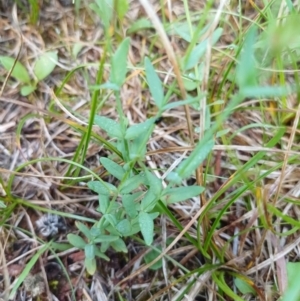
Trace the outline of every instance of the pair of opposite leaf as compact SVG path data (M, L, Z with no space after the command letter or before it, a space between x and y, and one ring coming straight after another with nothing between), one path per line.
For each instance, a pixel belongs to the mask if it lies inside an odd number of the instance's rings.
M47 52L38 57L34 65L33 70L34 79L31 79L29 73L25 67L21 62L17 61L13 58L8 56L0 56L0 63L7 71L11 72L11 76L22 84L21 91L20 91L22 96L26 96L30 94L36 90L37 84L51 74L55 67L58 61L58 56L56 51L51 52Z

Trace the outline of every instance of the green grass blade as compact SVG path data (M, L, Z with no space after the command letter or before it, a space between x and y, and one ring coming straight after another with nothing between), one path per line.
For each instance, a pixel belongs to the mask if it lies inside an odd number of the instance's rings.
M48 249L49 249L52 243L52 241L50 241L38 250L36 253L30 260L26 265L24 269L18 278L18 279L14 285L14 286L9 296L9 299L13 299L18 289L23 282L26 278L35 264L39 259L42 254Z
M258 153L244 165L241 169L236 172L235 176L230 179L222 188L222 189L217 192L212 199L210 203L204 211L199 220L200 224L204 217L207 213L207 212L213 205L215 200L217 200L220 195L221 195L230 187L239 181L242 175L248 170L256 164L265 156L266 152L264 151ZM207 235L203 247L204 252L206 253L208 249L211 242L211 239L216 228L218 224L219 220L215 221ZM274 147L280 140L284 134L286 129L282 128L275 135L267 144L266 147ZM243 188L246 190L247 186ZM224 211L226 209L223 209L222 212ZM219 216L221 219L221 214ZM227 204L228 206L229 208L229 204ZM232 203L234 200L233 198ZM227 206L224 207L227 208Z

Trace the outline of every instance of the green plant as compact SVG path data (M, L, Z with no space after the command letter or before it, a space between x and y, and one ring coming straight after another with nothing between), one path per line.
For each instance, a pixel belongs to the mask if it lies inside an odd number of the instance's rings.
M53 51L54 52L46 52L39 56L34 64L33 71L35 78L32 80L27 70L24 65L20 62L15 60L15 59L8 56L0 56L0 62L7 71L11 72L11 76L22 83L22 87L20 91L21 95L26 96L30 94L36 90L38 82L39 82L46 78L54 69L57 63L58 59L57 52Z
M88 182L88 187L99 195L99 206L98 210L102 215L101 219L90 228L81 223L75 223L85 239L79 235L69 234L68 239L71 244L85 251L85 264L89 273L93 274L96 268L95 260L96 256L108 259L104 253L110 246L117 251L128 251L123 238L130 237L140 232L146 245L152 245L154 234L154 219L161 214L161 206L185 200L198 195L203 192L204 188L199 186L186 187L182 185L182 180L188 178L211 151L214 143L212 137L196 146L190 157L181 163L174 172L168 175L168 186L163 190L162 180L149 170L145 163L146 147L155 126L155 122L165 111L182 105L195 103L197 99L190 97L185 100L169 103L170 93L164 94L163 85L150 60L146 58L144 62L147 83L157 109L157 115L141 123L129 126L129 123L123 112L120 90L126 78L127 70L127 62L130 40L125 38L111 57L111 67L109 81L103 84L100 83L103 62L101 62L98 77L95 84L92 88L94 89L90 121L105 131L110 138L115 140L113 145L117 151L111 158L102 157L100 161L103 166L115 179L116 185L101 180ZM119 122L103 116L94 116L97 96L108 90L112 91L115 95L117 112L119 117ZM107 50L111 47L110 42L110 32L109 27L113 19L112 1L98 1L90 6L100 17L103 23L107 40ZM120 1L124 10L117 9L117 16L121 21L127 9L126 1ZM114 155L118 155L123 162L118 162ZM87 135L82 141L86 143ZM90 125L87 132L91 131Z
M118 48L111 61L111 73L109 82L99 86L98 89L113 89L117 100L117 108L120 118L119 122L103 116L95 116L95 124L104 130L109 137L116 140L115 145L121 154L124 161L122 165L109 158L101 157L100 162L109 174L113 176L119 184L115 185L104 181L90 181L87 186L99 195L99 206L98 211L102 213L102 218L90 228L80 223L75 224L88 240L83 240L79 235L69 234L68 238L70 243L79 248L84 249L86 257L85 263L90 274L96 270L95 257L99 256L107 260L104 252L111 246L117 251L127 252L126 246L123 239L141 232L146 245L152 245L154 234L154 221L160 214L157 204L162 201L165 205L182 201L198 195L203 192L204 188L200 186L182 186L182 180L187 179L204 160L212 149L214 144L212 138L205 144L199 143L189 157L180 164L175 171L168 175L169 185L163 190L162 180L149 170L145 164L146 146L155 126L155 120L160 117L165 110L188 101L180 101L168 104L168 99L164 96L163 86L149 59L145 58L145 70L148 86L157 107L157 115L141 123L129 126L128 121L123 114L120 99L120 89L125 79L127 71L127 57L129 46L129 40L125 39ZM96 245L101 242L101 246Z

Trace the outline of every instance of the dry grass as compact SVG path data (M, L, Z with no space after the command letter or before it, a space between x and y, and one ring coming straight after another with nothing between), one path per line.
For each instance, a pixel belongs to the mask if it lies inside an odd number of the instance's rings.
M230 295L221 294L222 280L237 294L241 295L233 282L236 275L247 276L248 284L256 291L256 295L246 294L242 300L276 300L287 287L287 262L299 261L299 166L298 125L300 112L296 94L290 94L285 100L285 104L274 99L247 99L239 105L222 126L227 133L218 138L212 154L199 169L197 174L184 184L203 183L206 189L201 198L194 198L169 207L182 227L181 231L165 216L158 219L155 246L162 245L161 258L165 255L161 269L154 271L144 264L143 258L149 250L138 240L127 239L128 255L109 251L110 262L98 261L98 269L93 277L87 276L83 264L84 254L73 248L45 251L29 273L39 276L35 287L41 286L41 300L71 300L73 285L76 300L232 300ZM15 17L11 6L0 0L0 54L19 59L31 73L33 62L44 50L58 50L59 64L51 75L38 84L38 89L28 97L20 96L20 84L10 77L6 82L7 71L0 67L1 92L0 103L0 196L6 206L1 217L0 255L1 269L0 297L6 299L21 273L38 250L42 250L46 244L39 235L36 222L46 211L64 215L66 231L55 237L55 241L67 243L66 234L77 232L73 222L81 217L86 223L100 219L101 214L97 211L98 197L91 193L84 183L91 178L82 171L79 176L66 178L65 174L80 142L90 114L91 90L97 75L98 62L104 51L103 31L99 20L83 0L78 15L72 5L63 6L56 0L42 2L38 24L30 25L28 14L19 8ZM204 128L205 110L209 105L212 118L219 116L237 87L228 79L223 83L224 73L232 62L237 61L236 52L228 50L228 45L237 41L240 33L244 34L251 20L258 20L263 4L250 1L243 6L243 18L239 18L234 3L228 4L221 0L208 13L214 21L206 35L211 34L219 22L224 22L224 33L216 46L206 53L201 90L207 92L203 109L199 111L190 107L171 109L163 114L163 119L158 123L148 144L147 165L162 179L192 151L194 143L205 133L193 134L193 128ZM129 25L142 16L150 15L158 31L148 30L132 35L129 62L130 71L121 93L124 112L130 123L142 122L156 113L151 96L145 85L141 63L146 55L151 56L164 83L168 87L176 77L178 84L170 100L185 99L186 92L175 56L181 56L188 45L176 35L170 35L170 42L153 14L137 1L131 1L129 12L117 32L114 46L121 39ZM99 162L100 157L108 155L107 149L95 139L90 140L84 166L103 177L108 177ZM158 0L153 5L156 14L174 22L186 17L182 1L166 1L163 14ZM106 100L99 114L118 120L114 95L105 95ZM206 7L202 1L188 1L190 13L194 17ZM58 95L57 88L61 86L68 72L81 65L85 67L76 71ZM15 300L21 300L21 293L31 290L28 276L15 296ZM267 144L283 126L286 132L272 147ZM281 72L286 82L296 82L293 74ZM196 248L184 235L186 231L199 244ZM208 236L210 240L206 255L202 249ZM105 66L104 80L109 78L109 65ZM94 126L93 132L107 138L103 132ZM73 55L75 45L82 47L79 54ZM278 82L277 73L273 72L273 83ZM221 105L213 105L218 98L224 101ZM248 162L254 162L252 166L246 167Z

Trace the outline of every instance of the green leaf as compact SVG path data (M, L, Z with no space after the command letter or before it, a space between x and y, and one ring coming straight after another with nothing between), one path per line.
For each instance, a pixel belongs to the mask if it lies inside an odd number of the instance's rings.
M196 89L201 83L203 81L204 71L204 62L200 62L202 63L199 63L197 69L198 69L196 73L195 67L194 70L190 72L185 76L183 78L184 85L187 91L192 91ZM204 96L202 96L198 94L198 102Z
M141 231L140 226L138 221L138 217L136 218L135 219L131 221L131 225L132 229L130 235L128 236L132 236L140 232Z
M152 127L155 122L156 118L154 117L148 119L144 122L136 124L133 125L128 128L125 135L125 139L130 140L141 136L142 135L143 135Z
M117 223L116 229L122 234L120 235L127 236L130 234L131 230L131 226L130 222L126 219L121 220L118 224Z
M111 243L105 242L106 243L101 243L100 249L99 252L101 253L105 253L108 249L110 247ZM97 255L97 250L96 253Z
M129 142L129 159L132 161L145 161L146 147L146 145L149 139L150 134L151 134L149 130L152 130L152 128L147 130L149 131L148 132L135 138Z
M113 236L119 237L120 235L120 234L117 230L115 226L110 225L109 224L105 230L109 233L111 234L109 235L115 235ZM105 243L112 243L110 242L101 242L102 244Z
M33 70L36 77L37 77L38 81L40 81L47 77L47 76L51 74L51 73L54 69L58 61L58 58L57 51L52 51L54 52L47 52L42 55L38 58L36 62Z
M97 207L97 211L102 213L104 216L104 214L108 214L112 211L110 210L111 208L112 202L111 202L109 197L104 195L100 195L99 198L99 202L100 204L98 208Z
M154 228L154 224L153 220L148 213L144 212L140 212L139 217L139 225L146 245L150 246L152 244L153 240Z
M93 244L86 244L84 249L85 253L85 257L91 259L95 258L95 245Z
M289 49L296 52L299 50L300 42L300 36L298 28L299 17L299 13L292 13L284 16L284 20L281 22L275 22L278 20L273 20L273 22L269 22L269 28L265 34L266 38L265 45L263 45L271 50L271 54L273 54L276 56L283 56L286 50ZM286 1L286 3L290 2L291 7L293 7L292 1Z
M205 131L211 128L211 115L210 110L208 106L206 106L205 109Z
M69 234L68 233L67 238L71 245L72 245L77 248L82 249L84 249L86 244L87 244L80 236L73 234Z
M287 267L288 285L290 286L294 284L296 279L299 279L300 275L300 262L287 262ZM300 293L300 286L299 288L298 287Z
M104 254L103 253L96 245L95 252L95 254L96 256L104 259L104 260L108 261L110 260L109 257L108 257Z
M111 62L111 66L110 83L114 83L120 87L122 86L125 80L127 71L127 57L129 49L130 42L130 38L125 38L122 42L113 56Z
M76 221L75 224L78 229L90 240L94 238L93 237L90 233L90 229L85 225L82 223L78 221Z
M153 66L150 60L146 56L145 60L145 64L144 62L145 68L147 81L150 91L155 103L159 109L161 109L164 103L164 93L162 83Z
M300 292L299 280L300 274L300 262L288 262L287 265L288 286L283 296L282 301L284 301L299 300Z
M129 8L129 5L128 0L114 0L116 1L115 6L117 12L118 18L122 21Z
M231 129L227 128L223 130L221 130L217 132L215 137L218 138L228 134L229 132L230 134Z
M97 210L103 214L107 213L107 210L109 206L109 200L110 200L108 195L99 195L99 204L100 204Z
M83 47L84 46L83 43L79 42L80 43L75 43L72 48L72 54L74 58L78 58L77 57L79 53Z
M97 226L96 228L96 223L90 230L90 235L94 238L95 238L100 235L101 235L101 231Z
M149 215L152 219L153 220L157 218L160 214L159 212L151 212L153 213L149 213Z
M172 26L172 29L174 29L175 33L181 37L183 39L189 43L191 43L193 38L191 35L190 23L189 25L189 23L185 21L186 22L178 22L177 21L176 26ZM209 28L211 24L209 24L204 27L203 27L201 31L197 31L197 30L193 25L192 28L192 32L195 34L193 35L197 34L197 39L195 40L199 41L200 39L208 29Z
M137 208L136 210L137 205L135 202L135 201L141 194L141 192L139 192L132 194L128 194L122 195L122 203L124 207L125 211L128 215L129 217L133 218L137 216Z
M236 69L236 81L241 90L242 89L248 87L253 87L257 86L257 75L256 64L254 54L254 47L256 39L256 29L252 26L249 30L246 36L244 45L240 55L239 63Z
M152 23L147 19L146 18L142 18L136 21L131 25L127 31L128 36L129 35L144 29L152 29L153 27Z
M11 74L14 78L23 83L30 84L30 78L28 73L25 67L18 61L17 61L13 58L6 56L0 56L0 61L4 68L8 71L9 71L14 67L14 68ZM16 62L15 66L14 66L15 60Z
M113 242L111 242L111 246L118 252L122 252L127 253L128 251L126 245L122 239L120 237L119 239Z
M36 26L39 19L40 11L40 3L39 5L38 1L33 0L29 0L28 3L30 3L30 22L31 24ZM24 6L21 6L19 3L20 7L20 8L24 9Z
M94 91L95 90L106 90L104 89L108 90L119 91L120 89L121 88L117 85L113 83L107 82L106 83L99 85L93 85L89 86L89 90L90 89Z
M87 271L90 275L94 275L94 274L96 270L96 262L95 258L87 258L86 256L85 261L85 266L87 270Z
M69 250L72 245L69 243L68 243L52 242L52 249L54 250L61 251L65 251Z
M141 210L148 212L152 210L156 204L158 200L158 197L150 190L148 190L141 202Z
M190 97L189 99L180 101L173 102L169 103L163 107L163 111L175 108L179 106L183 106L184 105L198 103L199 99L199 97L195 98Z
M206 158L210 152L213 148L214 144L214 140L202 139L204 140L199 141L197 145L188 158L183 161L179 166L174 173L168 175L167 178L169 181L178 184L180 184L182 180L190 176L196 169Z
M160 254L161 253L155 250L151 250L151 251L147 253L144 257L144 260L146 264L148 264L158 257ZM162 258L155 263L148 268L155 271L162 267ZM162 248L160 247L156 247L161 251Z
M246 97L258 97L280 97L285 96L289 93L287 88L286 87L274 86L253 86L242 87L241 92Z
M183 179L181 178L177 172L170 172L167 177L167 180L172 183L180 184L181 183Z
M196 196L200 194L204 191L204 187L198 186L187 186L185 187L169 188L163 191L163 196L160 198L168 204L174 203L178 202L183 201Z
M198 87L200 86L200 81L195 79L191 77L183 77L183 82L184 86L187 91L193 91Z
M36 90L36 86L34 85L27 85L22 87L20 92L22 96L27 96L32 93L32 92Z
M106 31L108 31L109 30L110 22L112 18L113 14L113 0L95 0L96 4L92 3L91 5L90 3L90 8L96 12L100 18L100 19L103 24Z
M119 208L119 204L114 201L110 201L109 206L107 210L106 216L108 214L110 214L116 212Z
M109 183L105 182L95 181L91 181L87 183L87 185L88 187L95 192L102 195L108 195L106 196L112 195L112 196L117 194L117 188L113 185Z
M191 52L188 57L184 57L183 59L184 63L184 71L191 69L196 66L199 62L201 58L205 53L208 45L208 39L206 39L196 46ZM222 28L217 28L214 32L211 38L211 44L212 46L218 41L222 34L223 30Z
M109 173L119 180L123 180L122 179L125 173L124 169L119 165L113 161L107 158L103 157L99 159L101 163Z
M196 169L207 157L210 152L213 148L214 144L214 140L210 140L205 143L205 140L201 140L197 145L188 158L183 161L179 166L176 171L182 179L184 179L190 176Z
M150 172L146 169L145 171L147 179L148 179L148 184L149 182L151 192L156 196L160 196L160 195L162 191L163 186L162 185L162 180L157 177L157 176Z
M140 174L133 176L126 180L121 184L121 188L120 191L122 194L126 194L131 192L137 188L142 184L146 184L147 182L146 176L144 173L140 173Z
M123 136L120 124L113 120L109 118L102 116L95 115L94 123L106 132L112 138L117 138L122 139Z
M110 242L115 241L119 238L118 236L108 235L100 235L95 239L94 240L95 243Z
M250 285L245 281L239 278L234 278L234 283L239 290L242 294L248 294L248 293L252 294L256 294L255 290L250 286L252 285Z
M116 217L112 214L106 214L103 216L110 225L114 228L115 228L118 221L117 221Z
M184 23L179 23L175 25L177 26L173 26L175 33L181 37L183 39L189 43L192 41L190 26L189 26L188 22L182 22Z

